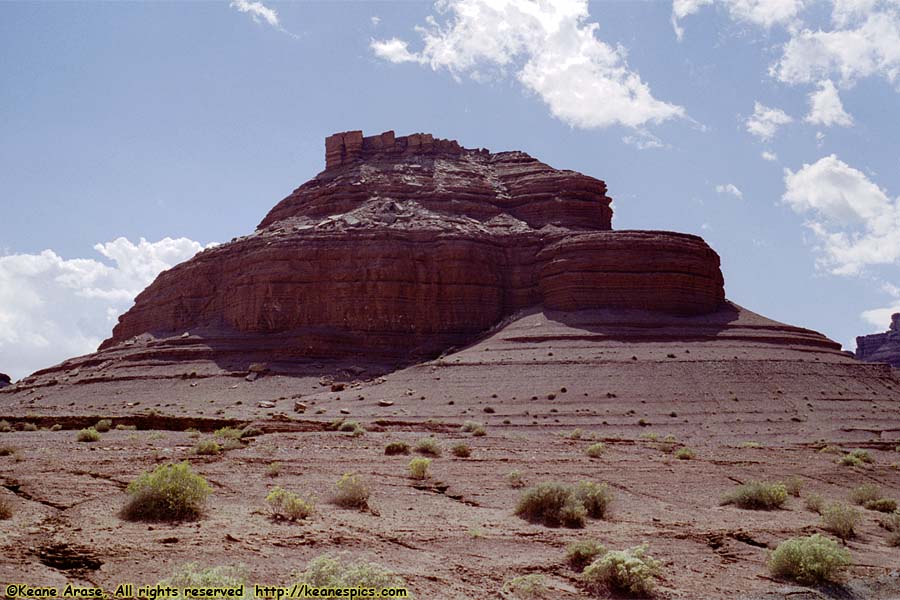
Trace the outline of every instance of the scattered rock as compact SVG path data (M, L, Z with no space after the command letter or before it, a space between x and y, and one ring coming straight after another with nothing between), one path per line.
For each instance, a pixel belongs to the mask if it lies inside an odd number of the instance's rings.
M277 405L273 402L269 401L259 401L257 405L260 408L273 408Z
M299 401L297 401L294 405L294 411L300 413L301 413L305 412L308 408L307 404L303 402Z
M382 407L388 407L394 405L394 402L389 400L378 400L378 405Z
M251 382L255 381L259 376L259 373L255 372L250 372L245 378L246 381Z

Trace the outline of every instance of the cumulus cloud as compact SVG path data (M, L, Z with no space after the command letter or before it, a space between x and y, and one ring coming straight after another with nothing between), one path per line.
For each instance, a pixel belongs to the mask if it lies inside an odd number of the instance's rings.
M806 225L815 235L820 245L819 265L837 275L858 275L868 266L900 263L900 198L892 199L862 172L848 165L833 154L811 164L805 164L796 172L785 169L785 191L783 199L794 211L809 217Z
M200 243L184 238L174 239L166 238L156 242L148 242L142 238L136 245L123 237L97 246L93 247L105 260L90 258L64 259L49 249L37 254L10 254L0 256L0 369L16 379L70 357L92 352L104 338L108 337L119 315L130 307L135 296L147 286L160 272L191 257L203 248Z
M831 21L837 26L829 31L805 29L796 33L785 45L781 58L771 67L771 74L784 82L794 84L815 82L827 78L838 77L843 84L848 85L859 79L874 75L879 75L894 83L900 71L900 1L894 0L876 1L843 1L835 4Z
M739 199L743 199L743 195L742 191L733 184L729 183L727 184L723 184L717 185L715 189L717 193L729 195L733 196Z
M809 95L810 111L804 120L809 123L828 127L835 125L849 127L854 123L852 117L845 111L837 89L831 80L826 80L819 83L819 89Z
M769 151L762 151L761 156L764 160L768 161L773 162L778 160L778 157L776 153Z
M230 6L236 9L240 12L249 14L255 22L259 23L264 21L273 27L280 28L279 18L276 10L265 6L262 2L245 0L232 0Z
M731 19L768 28L777 25L783 26L793 24L804 7L804 0L673 0L672 9L672 23L679 41L683 36L683 29L680 25L681 20L697 12L703 7L715 4L722 6L727 10Z
M774 137L780 127L793 122L793 118L786 114L783 110L766 106L757 101L754 106L754 113L746 121L746 127L747 131L765 141L769 140Z
M646 130L641 129L636 131L633 135L627 135L622 137L622 141L627 144L635 147L640 150L664 148L668 148L670 146L665 143L658 137Z
M416 30L424 45L418 53L410 51L407 42L399 39L372 40L371 47L376 56L395 63L415 62L439 70L445 69L458 78L464 75L480 80L513 74L526 89L538 95L548 106L552 115L566 123L579 128L597 128L615 125L637 128L686 115L682 107L655 99L645 81L627 65L625 48L607 44L597 38L598 24L589 21L588 0L438 0L435 4L439 17L431 16Z

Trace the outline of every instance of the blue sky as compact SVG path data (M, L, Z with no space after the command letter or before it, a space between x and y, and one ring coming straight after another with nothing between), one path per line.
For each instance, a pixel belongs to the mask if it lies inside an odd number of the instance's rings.
M0 3L0 370L18 377L71 355L89 352L109 333L116 317L159 270L188 257L203 246L250 232L273 204L324 168L324 136L343 130L425 132L495 151L521 149L557 168L570 168L606 180L615 203L614 228L666 229L700 234L721 254L728 298L768 317L818 330L851 348L855 335L886 329L890 310L900 310L900 17L899 0L704 0L588 2L577 0L443 0L439 2L224 2L110 3Z

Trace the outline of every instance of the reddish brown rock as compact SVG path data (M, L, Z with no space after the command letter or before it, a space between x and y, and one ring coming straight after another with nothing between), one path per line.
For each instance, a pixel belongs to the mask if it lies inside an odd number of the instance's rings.
M891 317L891 322L888 332L856 337L857 347L855 355L860 360L868 362L879 362L891 364L894 368L900 368L900 313L894 313Z

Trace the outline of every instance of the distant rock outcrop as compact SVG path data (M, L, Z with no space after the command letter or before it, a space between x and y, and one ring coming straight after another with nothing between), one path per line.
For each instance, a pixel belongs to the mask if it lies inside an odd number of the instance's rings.
M100 349L108 349L145 334L167 338L189 330L208 340L260 346L262 337L278 336L280 349L270 359L283 361L356 355L386 361L406 361L431 355L469 341L518 310L535 305L566 311L597 308L632 308L690 316L713 312L725 302L718 255L698 236L656 231L611 231L611 203L604 182L572 171L556 170L523 153L464 149L457 143L422 134L399 137L390 132L367 138L357 131L333 135L326 140L326 169L275 206L252 234L208 250L160 275L136 300Z
M856 337L857 347L855 355L860 360L868 362L881 362L890 364L896 368L900 368L900 313L894 313L891 317L891 322L888 332Z
M11 380L10 376L5 374L6 373L0 373L0 389L4 388L11 385Z

